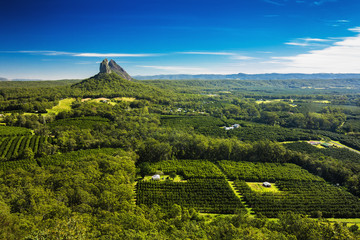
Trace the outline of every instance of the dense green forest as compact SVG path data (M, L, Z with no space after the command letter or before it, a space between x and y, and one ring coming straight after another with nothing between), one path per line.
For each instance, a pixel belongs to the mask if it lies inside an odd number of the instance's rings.
M240 80L128 81L115 74L101 73L83 81L74 80L34 82L0 82L0 239L360 239L360 231L355 223L360 221L360 124L360 95L358 91L360 81L352 79L342 82L329 80L326 88L319 89L325 81L291 80ZM251 183L270 181L275 192L261 192L253 188ZM347 218L348 225L329 218ZM161 180L151 180L154 175L160 175Z

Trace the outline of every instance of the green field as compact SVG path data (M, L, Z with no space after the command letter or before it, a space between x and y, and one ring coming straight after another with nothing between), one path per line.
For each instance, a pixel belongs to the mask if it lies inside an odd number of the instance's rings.
M58 105L53 107L54 108L48 109L47 110L47 114L53 114L57 115L60 112L66 111L70 111L71 109L71 104L77 99L73 98L68 98L60 100Z

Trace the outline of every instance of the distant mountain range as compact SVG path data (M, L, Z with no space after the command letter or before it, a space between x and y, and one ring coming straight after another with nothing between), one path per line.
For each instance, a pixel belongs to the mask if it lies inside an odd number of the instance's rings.
M249 74L239 73L237 74L229 74L225 75L219 74L199 74L195 75L187 74L180 74L160 75L142 76L138 75L133 77L134 79L141 80L197 80L221 80L225 79L234 80L280 80L303 79L353 79L360 79L360 74L354 74L350 73L340 74L325 73L307 74L294 73L284 74L279 73L259 74ZM129 80L133 79L119 66L120 70L116 71L112 70L123 78ZM0 77L0 81L44 81L41 79L9 79ZM115 63L117 68L118 65Z
M1 77L0 76L0 81L46 81L48 80L38 79L9 79Z
M236 80L276 80L299 79L360 79L360 74L334 74L328 73L306 74L293 73L285 74L276 73L262 74L249 74L239 73L237 74L222 75L220 74L205 74L191 75L187 74L167 75L140 76L132 76L138 80L194 80L192 79L213 80L227 79Z

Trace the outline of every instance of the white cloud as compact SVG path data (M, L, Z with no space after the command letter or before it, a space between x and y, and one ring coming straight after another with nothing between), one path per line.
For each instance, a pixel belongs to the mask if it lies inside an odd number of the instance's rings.
M313 4L320 6L321 5L328 2L335 2L338 0L320 0L318 1L314 1Z
M285 0L262 0L265 2L275 5L280 6L284 6L285 4L289 4L291 2L295 2L299 4L307 4L311 6L320 6L326 3L331 2L335 2L338 0L319 0L315 1L311 0L307 1L303 0L291 0L293 1Z
M336 22L341 23L348 23L351 21L343 19L341 20L336 20Z
M236 60L247 60L254 59L256 58L248 56L242 55L240 55L236 53L226 52L214 52L200 51L196 51L194 52L177 52L180 54L200 55L207 55L224 56L230 56L231 59Z
M329 39L325 39L315 38L302 38L302 40L309 42L326 42L331 41Z
M323 43L334 41L329 39L311 38L300 38L293 41L284 43L287 45L298 46L304 47L317 46L322 46Z
M235 55L231 57L231 59L238 60L246 60L257 59L254 57L240 55Z
M71 55L75 53L60 51L13 51L13 53L23 53L34 54L50 56L67 55Z
M281 72L300 72L307 73L320 72L343 73L360 73L360 34L356 35L358 36L352 37L347 37L334 43L330 46L324 48L320 50L314 50L307 53L288 57L273 57L272 59L276 61L280 61L283 67L278 69ZM354 28L349 30L360 33L360 27Z
M119 53L76 53L71 56L80 57L145 57L158 56L158 54L137 54Z
M198 51L195 51L191 52L177 52L181 54L186 54L201 55L214 55L227 56L231 56L236 55L235 53L223 52L204 52Z
M8 51L8 53L20 53L33 54L40 55L53 56L57 56L66 55L76 57L147 57L163 55L164 54L144 54L120 53L76 53L72 52L56 51L45 51L41 50L39 51L27 50L25 51Z
M288 42L284 43L287 45L298 46L306 47L307 46L311 46L309 45L311 44L307 43L302 42L304 43L294 42Z
M285 4L281 3L277 2L278 1L268 0L264 0L265 2L275 5L282 6Z
M360 34L360 27L353 27L355 28L350 28L347 30L354 32L359 32Z

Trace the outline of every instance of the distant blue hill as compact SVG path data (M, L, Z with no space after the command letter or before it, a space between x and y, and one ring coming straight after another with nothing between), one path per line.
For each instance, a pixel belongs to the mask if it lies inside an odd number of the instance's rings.
M266 74L249 74L239 73L237 74L222 75L220 74L203 74L193 75L187 74L165 75L141 76L132 76L138 80L194 80L192 79L213 80L227 79L236 80L276 80L299 79L360 79L360 74L334 74L328 73L306 74L293 73L285 74L274 73Z

